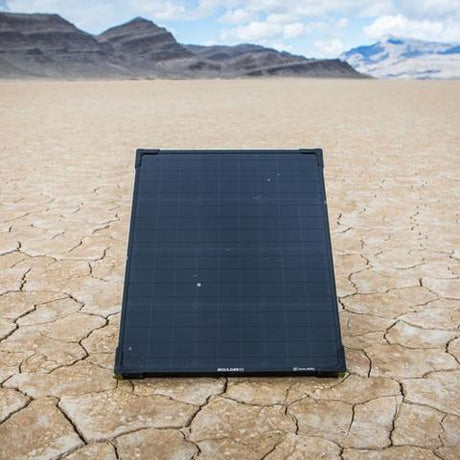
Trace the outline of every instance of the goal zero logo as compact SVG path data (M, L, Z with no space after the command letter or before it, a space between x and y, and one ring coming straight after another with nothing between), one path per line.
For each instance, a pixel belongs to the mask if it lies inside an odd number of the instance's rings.
M241 368L232 367L228 368L217 368L217 371L220 372L243 372L244 370L244 368Z
M312 367L293 367L292 370L295 371L316 371L316 369Z

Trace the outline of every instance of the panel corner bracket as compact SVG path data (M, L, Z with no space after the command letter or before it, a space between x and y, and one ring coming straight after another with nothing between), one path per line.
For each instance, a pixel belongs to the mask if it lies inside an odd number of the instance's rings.
M135 155L136 153L135 164L135 168L136 168L140 167L142 163L142 159L144 155L149 154L157 154L161 151L158 149L137 149Z

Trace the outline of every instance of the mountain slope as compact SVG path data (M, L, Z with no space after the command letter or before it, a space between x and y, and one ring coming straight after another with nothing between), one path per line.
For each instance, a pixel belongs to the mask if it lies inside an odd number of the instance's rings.
M98 36L97 38L100 43L107 43L111 45L116 54L123 58L127 56L133 61L156 62L173 59L188 58L194 57L194 55L176 41L172 34L165 29L156 25L152 22L138 17L124 24L109 29Z
M157 78L227 78L257 76L279 76L359 78L364 77L347 64L338 60L315 60L255 45L222 46L210 47L180 44L169 31L145 19L138 18L94 36L82 31L58 15L46 14L32 14L0 13L0 78Z
M220 72L220 66L213 65L200 59L185 47L177 42L173 35L164 28L158 26L151 21L138 17L124 24L109 29L96 37L99 43L109 51L138 77L183 77L213 76Z
M24 14L0 13L0 76L43 76L47 77L76 76L92 77L103 76L108 74L121 76L129 73L114 56L106 52L94 37L78 29L74 25L57 15L41 14Z
M286 52L280 52L273 49L263 47L258 45L246 44L231 46L209 46L187 45L187 49L202 58L220 64L224 70L229 74L235 73L238 74L244 74L266 68L309 62L309 60L302 56L296 56Z
M405 39L391 38L368 46L354 48L341 55L340 59L347 62L360 72L366 73L379 78L406 78L429 79L441 79L460 78L460 46L456 45Z
M347 64L338 60L321 60L309 59L305 57L275 50L252 44L241 44L233 46L209 46L187 45L187 48L201 58L220 64L222 68L222 72L228 76L287 76L360 78L364 77Z
M325 59L323 60L308 60L302 63L298 63L269 67L246 73L249 76L293 76L317 78L367 78L369 77L358 72L351 66L349 64L338 59Z

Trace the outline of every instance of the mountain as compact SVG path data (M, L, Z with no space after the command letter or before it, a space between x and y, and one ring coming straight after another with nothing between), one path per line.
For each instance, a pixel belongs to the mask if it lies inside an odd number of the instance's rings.
M460 78L460 46L456 45L409 39L390 38L372 45L354 48L342 54L339 58L347 62L359 71L380 78L405 78L428 79L447 79Z
M296 56L286 52L281 52L257 45L249 44L241 44L233 46L209 46L187 45L187 49L203 59L219 64L226 73L244 74L268 68L280 66L288 66L294 64L312 61L302 56Z
M180 44L169 31L144 18L136 18L125 24L111 28L97 36L90 35L59 16L52 14L34 14L0 13L0 78L210 78L226 78L260 76L280 76L362 78L350 65L339 60L315 60L250 44L234 46L201 46Z
M194 57L194 55L184 47L177 42L171 33L164 28L156 26L154 23L145 19L138 17L125 24L111 28L99 35L96 39L101 43L106 43L110 44L117 55L121 57L129 56L133 62L155 62L173 59L188 58Z
M109 75L123 76L129 73L114 56L107 52L94 37L78 29L74 25L57 15L0 13L0 77L21 77L25 76L56 77L66 76L71 77L83 76L88 77L95 77Z
M204 59L221 65L223 73L229 76L286 76L333 77L356 78L362 76L346 63L336 60L321 60L309 59L305 57L275 50L252 44L242 44L233 46L209 46L187 45L188 49L196 55Z
M178 43L172 34L164 28L158 26L151 21L138 17L124 24L109 29L96 37L100 44L128 68L135 76L148 77L192 77L196 74L202 76L213 76L220 72L220 66L213 65L202 60L184 46Z

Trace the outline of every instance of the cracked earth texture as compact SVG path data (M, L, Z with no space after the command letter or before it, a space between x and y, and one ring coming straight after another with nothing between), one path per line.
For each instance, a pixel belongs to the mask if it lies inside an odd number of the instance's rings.
M0 459L46 459L271 459L458 459L460 455L460 241L459 218L460 178L460 82L319 81L289 80L80 82L1 82L0 313ZM343 380L310 378L152 379L118 382L111 376L117 337L133 179L134 150L138 147L181 148L294 148L323 146L342 331L349 371Z

